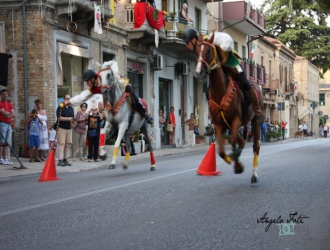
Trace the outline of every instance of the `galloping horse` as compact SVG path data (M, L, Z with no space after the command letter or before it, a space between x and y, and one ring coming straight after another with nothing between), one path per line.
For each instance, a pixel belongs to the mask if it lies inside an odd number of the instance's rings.
M138 112L135 112L129 104L129 94L123 91L125 86L125 82L121 81L118 75L118 66L116 61L110 61L108 62L104 62L101 67L100 74L101 82L108 85L110 89L103 90L103 98L105 103L107 124L118 130L118 135L115 143L112 161L108 169L114 169L115 167L118 152L123 136L126 143L127 151L124 164L123 162L123 169L127 169L130 158L131 147L130 143L130 134L138 130L140 130L145 136L146 143L149 145L150 156L151 160L151 166L150 171L154 171L156 165L154 157L153 148L151 145L150 134L150 126Z
M239 133L239 128L251 121L254 138L253 149L254 154L253 165L253 170L251 183L256 183L258 180L257 172L258 168L258 158L260 147L259 143L260 131L260 126L251 106L245 107L249 104L244 103L244 97L239 87L239 76L236 70L221 63L225 55L219 46L213 45L213 35L209 38L203 39L201 33L199 36L197 50L196 49L197 56L196 77L201 82L205 81L208 75L210 80L209 93L209 109L212 121L215 126L216 136L219 147L219 155L227 164L231 164L233 158L235 163L234 168L236 174L242 173L244 169L242 164L239 160L240 154L246 144ZM226 155L224 148L223 135L228 128L231 132L230 141L233 152L231 156ZM254 85L255 90L259 91L260 99L260 89Z

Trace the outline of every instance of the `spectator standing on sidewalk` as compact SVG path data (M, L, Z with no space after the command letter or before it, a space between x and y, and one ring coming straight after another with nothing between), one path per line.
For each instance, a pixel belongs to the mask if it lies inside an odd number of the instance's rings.
M286 139L285 138L286 128L287 122L286 122L282 120L281 124L282 136L282 140Z
M81 110L77 112L75 117L77 124L73 134L74 134L74 145L73 150L74 154L73 155L73 159L74 159L80 155L80 160L84 161L83 153L86 139L86 124L87 126L86 117L86 110L88 106L87 103L80 104Z
M49 149L48 129L48 123L47 118L46 111L42 109L42 103L40 99L37 99L33 102L35 103L38 117L42 122L42 124L39 128L39 133L40 142L39 151L39 156L42 161L44 161L46 157L45 151L48 151Z
M169 135L170 145L176 146L174 145L176 145L174 141L175 139L175 131L176 123L174 111L174 107L172 105L170 108L170 112L168 116L168 123L173 125L173 131L169 133Z
M197 121L196 122L195 117L193 113L191 113L190 118L191 119L186 120L185 123L189 128L188 127L190 141L191 143L191 145L194 149L195 145L195 137L194 130L195 126L198 126Z
M264 124L263 122L260 126L261 128L260 137L260 141L263 142L267 142L267 125L265 121Z
M59 157L58 165L63 167L67 166L71 166L71 162L68 162L67 158L71 144L72 144L72 129L71 125L74 120L74 111L72 107L71 107L68 102L64 107L59 106L56 111L58 122L57 139L59 147L58 150L58 159ZM69 101L70 99L70 95L66 95L64 100Z
M303 138L306 139L307 139L308 133L308 125L305 120L303 123Z
M11 141L12 133L11 123L13 118L15 117L15 112L13 106L10 102L7 101L8 97L8 92L5 88L0 91L1 98L0 105L0 134L1 132L0 139L0 164L9 165L10 165L10 162L8 158L1 158L3 157L7 157L8 155L9 146L8 146Z
M326 123L323 128L324 139L325 138L327 138L327 134L329 129Z
M101 122L105 119L101 113L100 114L98 109L96 106L91 108L92 115L88 115L87 121L88 131L87 129L88 144L89 142L88 151L88 162L91 162L93 158L95 162L100 161L102 160L98 159L99 142L101 126ZM105 125L105 121L103 124Z
M29 141L29 146L30 162L32 163L37 162L41 162L41 160L39 157L40 137L40 127L43 126L43 122L38 116L37 110L33 109L31 113L29 113L24 123L28 125L29 127L30 136ZM33 149L35 149L35 158L33 158Z

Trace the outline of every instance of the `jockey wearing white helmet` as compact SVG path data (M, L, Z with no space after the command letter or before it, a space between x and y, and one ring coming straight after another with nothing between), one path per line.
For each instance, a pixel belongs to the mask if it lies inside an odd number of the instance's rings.
M245 74L242 68L239 64L240 57L234 49L234 42L230 35L226 33L222 32L211 32L208 37L211 38L214 36L213 40L213 44L220 47L224 51L226 55L225 60L220 62L234 68L235 67L239 73L240 78L242 86L249 100L258 119L259 124L263 124L265 117L259 105L259 102L257 98L256 94L254 90L247 79ZM197 30L192 28L188 28L183 34L183 40L185 43L187 48L191 50L196 52L196 48L198 39L198 34ZM213 134L212 131L210 131L211 135Z

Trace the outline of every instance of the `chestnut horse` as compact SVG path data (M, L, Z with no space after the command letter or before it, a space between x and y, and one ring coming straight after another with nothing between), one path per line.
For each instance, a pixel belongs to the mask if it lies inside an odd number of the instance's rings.
M239 132L240 127L247 124L251 121L254 139L253 148L254 157L253 162L253 170L251 183L256 183L258 180L257 172L258 168L258 158L260 147L259 141L260 133L260 126L251 106L245 102L244 97L241 90L239 80L239 75L236 69L227 66L221 63L225 55L221 48L213 44L213 35L209 38L204 39L200 33L196 52L197 56L196 77L200 82L204 82L209 75L209 110L212 121L215 127L217 141L219 146L219 155L228 165L234 160L234 170L236 174L242 173L245 169L239 159L241 152L245 146L245 142ZM230 138L230 142L233 152L231 156L227 155L224 148L223 135L228 128L231 133ZM259 96L261 99L260 89L254 84L254 88L258 91Z

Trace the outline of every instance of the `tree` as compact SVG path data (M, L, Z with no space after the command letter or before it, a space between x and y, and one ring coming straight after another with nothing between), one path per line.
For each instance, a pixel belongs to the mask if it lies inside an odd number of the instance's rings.
M322 11L327 12L325 13L330 13L330 1L328 0L316 0L316 2L317 2L319 6L319 10Z
M277 39L289 47L297 55L304 57L325 73L330 68L330 29L327 25L326 19L330 13L321 8L321 6L328 6L328 0L306 0L269 0L262 5L262 11L265 10L267 35Z

